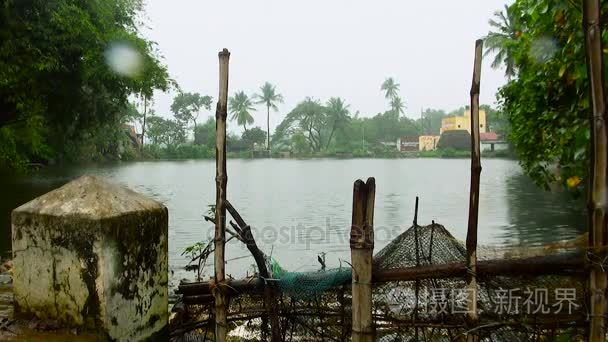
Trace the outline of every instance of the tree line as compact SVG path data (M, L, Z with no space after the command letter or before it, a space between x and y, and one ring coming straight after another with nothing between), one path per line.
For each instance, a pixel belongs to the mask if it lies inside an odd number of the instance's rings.
M23 0L6 2L0 9L0 147L0 169L26 169L30 163L73 162L96 160L150 158L198 158L213 157L214 150L215 124L212 113L214 100L211 96L182 90L170 76L153 41L143 38L139 30L143 6L141 0L90 0L79 2L67 0ZM265 151L265 155L288 151L300 156L328 154L379 155L396 149L386 145L405 135L438 134L441 118L454 114L461 115L462 109L454 113L429 109L419 115L405 115L407 108L399 93L399 83L393 78L387 78L379 87L387 102L386 109L364 115L350 107L346 99L332 97L324 100L307 97L286 113L281 113L281 121L273 133L270 127L270 116L277 112L284 98L275 85L266 81L253 95L238 90L229 98L230 119L243 128L243 134L229 134L228 151L250 155L252 150ZM159 115L152 110L154 90L178 91L170 108L172 115ZM257 108L266 111L266 122L256 125L251 114ZM142 133L136 137L128 130L137 121ZM503 107L510 110L509 102L505 101Z
M243 156L251 155L251 150L266 151L265 157L271 151L275 154L288 151L296 156L313 156L345 154L368 156L397 154L395 143L401 136L439 135L442 118L464 115L464 106L449 112L435 109L426 109L416 120L405 115L406 106L399 94L399 83L391 76L381 84L380 89L387 101L387 109L370 117L362 117L358 111L353 112L344 98L332 97L325 102L308 96L285 114L274 132L269 133L271 112L278 112L278 105L283 102L283 96L272 83L266 82L251 96L242 91L235 92L229 99L230 119L244 129L240 137L234 133L228 134L228 152L244 152ZM148 128L144 128L148 144L145 149L148 157L165 158L189 157L194 158L212 157L215 146L215 121L211 112L203 125L196 124L202 112L211 110L212 97L195 93L180 93L175 96L171 108L173 119L153 115L148 120ZM509 127L499 112L487 105L483 105L490 123L490 129L505 135ZM253 113L257 104L266 110L266 130L254 125ZM191 128L193 138L189 142L187 138Z

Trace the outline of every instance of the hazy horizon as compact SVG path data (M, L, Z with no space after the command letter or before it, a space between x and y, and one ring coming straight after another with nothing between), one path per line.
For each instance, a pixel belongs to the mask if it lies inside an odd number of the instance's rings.
M231 50L229 94L242 90L251 96L266 80L276 85L285 100L276 113L271 113L271 131L294 106L308 96L325 101L332 96L342 97L350 106L351 113L360 112L360 116L370 117L389 108L388 103L380 89L381 83L388 77L394 77L401 86L399 94L407 106L406 115L413 119L419 117L422 108L442 109L449 111L468 104L473 65L474 42L490 30L488 22L494 12L504 7L505 0L477 0L465 2L394 2L386 0L373 2L338 0L331 1L283 2L274 0L205 2L190 0L175 1L146 0L146 29L142 30L145 36L156 42L171 75L185 92L197 92L217 98L218 86L218 53L223 47ZM495 70L490 67L492 55L483 61L480 100L482 104L495 104L495 91L505 82L504 70ZM172 117L169 108L175 93L156 92L153 108L159 116ZM256 105L255 126L266 127L266 108ZM214 115L214 110L200 114L199 123ZM232 131L242 131L233 121L227 127Z

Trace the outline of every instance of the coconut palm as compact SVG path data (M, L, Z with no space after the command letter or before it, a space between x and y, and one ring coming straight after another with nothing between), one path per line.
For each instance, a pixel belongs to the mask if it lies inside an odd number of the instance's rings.
M400 84L395 81L392 77L388 77L382 84L381 87L381 91L385 91L385 98L389 99L394 97L398 95Z
M274 111L278 110L277 103L283 103L283 96L276 91L276 87L269 82L265 82L263 86L260 89L260 94L254 95L257 104L265 104L267 108L267 150L270 151L270 136L269 117L271 107Z
M403 114L406 107L404 103L400 97L395 95L391 100L390 104L392 113L397 119L401 113L402 114Z
M247 125L250 125L254 123L254 119L250 113L254 109L252 100L242 91L241 91L234 94L229 100L229 108L232 115L230 120L236 120L238 124L243 126L245 131L247 131Z
M349 106L345 104L341 98L330 98L326 105L326 109L327 121L331 126L331 131L327 141L325 149L327 150L330 144L334 134L337 129L343 127L348 121L350 119Z
M484 38L484 43L486 50L484 55L491 53L496 53L493 61L491 65L494 68L498 68L502 63L505 67L505 73L508 78L515 76L516 71L515 62L513 54L516 47L516 42L521 34L516 25L516 17L506 4L504 11L496 11L494 14L495 19L490 19L489 23L493 30L488 33Z

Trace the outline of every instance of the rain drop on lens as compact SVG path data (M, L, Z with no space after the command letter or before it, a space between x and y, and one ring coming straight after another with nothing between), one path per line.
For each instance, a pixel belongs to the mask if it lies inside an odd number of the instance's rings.
M536 62L541 63L545 62L549 60L554 56L558 49L556 41L551 37L546 36L542 36L533 40L530 47L530 55Z
M138 50L128 43L124 42L113 42L108 45L105 52L105 60L110 69L120 75L130 77L136 77L141 72L143 64L141 55Z

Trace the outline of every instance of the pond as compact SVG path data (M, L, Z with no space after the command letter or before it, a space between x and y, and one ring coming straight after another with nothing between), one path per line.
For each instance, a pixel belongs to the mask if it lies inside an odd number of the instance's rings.
M253 229L260 248L279 262L283 268L292 271L318 269L317 255L325 251L328 267L350 259L348 240L351 216L353 182L358 178L376 177L375 235L377 251L413 223L415 196L420 196L418 223L426 225L433 220L443 225L457 238L462 240L466 237L470 167L469 159L314 159L304 160L282 159L236 159L228 161L228 198ZM203 219L215 197L215 162L211 160L191 161L158 161L95 165L80 167L51 167L22 178L6 178L2 180L3 195L0 200L0 247L2 251L10 251L10 210L83 174L95 174L125 185L165 204L169 210L169 253L173 287L180 278L193 277L193 273L182 270L188 259L182 255L183 249L197 241L211 239L214 227ZM586 224L584 203L565 193L551 193L540 190L525 176L515 160L487 159L482 161L479 222L479 244L519 246L538 245L575 237L585 231ZM252 269L253 260L240 242L233 240L227 244L227 274L239 278ZM210 264L205 270L207 276L214 272Z

